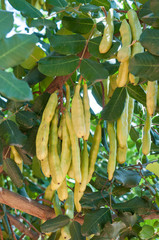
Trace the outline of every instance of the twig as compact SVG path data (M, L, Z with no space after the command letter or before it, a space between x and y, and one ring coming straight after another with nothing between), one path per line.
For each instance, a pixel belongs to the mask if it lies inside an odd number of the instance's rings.
M41 234L29 221L20 214L19 218L20 218L26 222L29 226L31 228L36 232L37 232L40 237Z
M107 18L107 14L106 10L104 6L102 6L101 9L104 13L105 14L105 18Z
M94 25L88 38L86 41L86 43L84 49L80 58L81 61L84 57L88 44L94 30L95 26L96 25Z
M12 228L12 226L8 217L8 222L10 226L10 227L13 237L14 240L18 240L17 239L14 232Z

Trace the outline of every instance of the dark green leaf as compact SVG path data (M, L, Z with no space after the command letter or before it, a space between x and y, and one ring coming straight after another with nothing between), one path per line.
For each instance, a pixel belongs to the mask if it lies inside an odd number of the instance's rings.
M142 229L139 234L140 238L143 239L151 239L152 236L153 238L154 232L154 228L152 226L148 225L144 225Z
M11 12L0 10L0 38L6 37L5 36L13 27L13 13Z
M67 1L63 0L47 0L48 3L52 5L57 7L64 8L68 5Z
M38 129L38 126L36 126L32 128L27 131L27 137L28 137L23 147L23 149L27 155L28 154L29 156L33 156L32 157L36 155L36 149L35 142Z
M98 79L105 79L107 78L109 74L108 72L102 64L94 61L90 59L83 59L80 66L80 70L83 77L91 82L92 82Z
M26 74L25 70L22 66L18 65L14 67L13 68L13 72L16 77L17 78L21 80Z
M137 221L138 217L136 214L132 214L129 212L122 213L122 211L119 215L121 220L125 223L127 227L130 227L131 226L132 228Z
M1 137L0 139L0 166L4 165L3 164L3 143Z
M119 183L128 188L132 188L133 187L138 186L139 182L140 182L141 178L140 174L136 171L123 169L124 168L120 168L116 170L114 174L114 180L115 180Z
M129 70L130 72L136 76L138 76L147 79L151 81L156 81L154 80L158 79L159 73L159 57L153 55L148 52L143 52L145 53L140 53L135 55L134 57L130 59Z
M103 64L106 69L108 70L110 76L111 75L112 75L116 73L120 65L120 64L116 59L113 63L109 61L105 61Z
M116 41L114 41L113 40L112 45L110 49L107 53L103 54L102 55L99 51L99 45L101 41L102 37L100 36L92 39L91 38L88 44L88 49L90 54L95 57L102 59L107 59L113 56L117 51L120 45L120 42Z
M12 6L12 7L21 12L25 15L32 18L39 18L43 17L42 13L37 9L31 5L31 4L24 0L8 0L9 2Z
M71 240L83 240L87 239L83 236L82 237L81 230L81 226L78 222L74 221L70 224L70 226Z
M105 106L102 112L101 111L102 117L103 119L109 121L114 121L118 119L122 113L123 110L125 105L126 93L126 89L124 88L116 88L109 102Z
M159 16L156 16L152 13L147 15L143 17L142 16L142 21L146 24L152 26L154 28L159 28Z
M92 90L92 94L98 104L102 107L102 93L101 84L99 83L97 83L93 85Z
M140 85L136 85L136 86L132 84L128 84L127 87L128 92L130 96L131 97L133 98L142 104L144 105L142 106L146 106L146 94L144 90Z
M101 10L101 8L97 6L91 4L87 4L87 5L80 6L80 9L79 10L86 13L91 12L97 12Z
M93 20L90 18L75 18L67 16L64 16L62 20L62 23L65 28L73 32L81 34L87 34L92 29L93 25Z
M35 99L32 109L33 109L33 111L39 115L42 115L44 109L47 103L50 96L50 94L46 92L44 93Z
M70 218L68 216L64 215L60 215L54 218L55 219L50 219L46 221L46 222L41 225L41 230L43 233L54 232L55 232L66 225L70 222Z
M7 105L6 107L6 101L4 101L4 100L0 98L0 107L4 109L6 109Z
M157 132L155 131L153 131L155 130L151 128L150 132L151 134L152 140L156 146L159 146L159 136Z
M37 20L32 20L30 26L31 27L37 27L37 28L42 26L46 26L47 28L51 28L55 29L57 27L56 23L52 20L44 19L35 19Z
M44 58L40 60L38 65L39 71L48 76L61 76L69 74L73 72L77 67L79 63L79 57L77 56L71 55L69 56L60 56L50 57Z
M82 51L85 45L86 41L86 39L82 36L78 34L74 34L76 35L54 35L50 37L50 42L56 52L63 54L74 54L78 53Z
M20 126L23 129L28 129L33 127L36 123L36 117L35 113L27 111L19 111L16 115L16 121Z
M77 0L77 2L82 3L86 3L84 4L89 3L93 0Z
M108 11L110 7L110 2L107 0L92 0L91 4L93 4L97 6L104 6L106 9Z
M139 139L139 132L133 127L131 127L130 131L130 135L131 139L135 142Z
M30 35L22 34L17 34L9 38L3 39L0 40L0 69L4 69L15 66L21 63L27 58L28 58L33 50L38 39L35 35L35 34Z
M27 138L24 134L22 134L20 130L19 130L17 126L13 121L9 120L6 120L0 124L0 136L4 141L6 145L14 145L20 147L22 147L24 144Z
M159 16L159 1L157 0L150 0L150 8L153 13L158 16Z
M32 169L34 178L35 177L40 178L44 178L44 176L41 170L41 166L40 162L36 156L33 158Z
M31 69L27 75L25 76L23 80L27 82L29 85L30 86L36 85L35 84L40 82L45 79L46 76L39 71L37 65L35 68Z
M111 222L111 218L110 211L108 208L104 208L97 210L89 212L91 213L86 213L85 217L84 218L84 224L82 226L82 235L87 236L91 235L92 234L99 235L101 231L101 230L107 222Z
M145 29L141 35L139 40L143 46L145 48L152 54L158 56L159 56L159 30L157 29Z
M19 188L22 187L23 183L23 176L19 168L15 162L14 161L14 160L8 158L3 161L3 166L4 170L8 175L16 186L17 187Z
M4 96L10 99L18 101L27 101L32 100L33 96L32 97L32 93L27 83L21 80L18 80L13 74L9 72L5 72L0 70L0 93Z

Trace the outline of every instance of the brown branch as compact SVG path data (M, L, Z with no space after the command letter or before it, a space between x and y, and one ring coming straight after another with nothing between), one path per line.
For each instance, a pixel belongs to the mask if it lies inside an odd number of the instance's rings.
M21 233L23 233L31 238L31 239L36 240L39 238L39 235L31 229L29 229L21 222L16 218L18 217L13 216L9 213L7 213L7 216L10 221L10 223L16 227Z

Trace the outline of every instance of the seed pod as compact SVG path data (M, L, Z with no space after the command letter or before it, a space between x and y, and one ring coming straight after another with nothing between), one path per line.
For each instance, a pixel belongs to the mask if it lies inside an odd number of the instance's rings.
M49 165L48 156L46 158L39 162L41 162L41 168L44 175L45 176L49 178L51 176L50 169Z
M134 109L134 99L129 96L128 107L128 134L130 131L131 125Z
M77 212L81 212L81 206L80 202L79 202L83 194L83 192L82 194L79 190L80 184L77 182L75 182L74 195L74 201Z
M61 185L57 190L58 196L61 201L63 201L67 199L68 197L68 192L66 180L65 178L63 182Z
M13 158L16 163L18 164L22 164L23 161L21 157L18 152L14 146L10 146L12 154L13 154Z
M122 148L119 146L118 145L117 152L117 161L119 164L123 164L126 160L127 149L127 145Z
M51 202L52 202L52 200L54 196L55 190L54 192L51 188L51 185L49 184L45 190L44 199L49 200ZM50 204L45 202L43 203L46 205L50 205L51 204L50 202Z
M147 88L146 99L146 103L148 114L152 117L154 115L156 108L157 101L158 87L158 81L148 81Z
M150 153L151 145L151 137L150 133L151 125L152 120L150 115L149 115L147 111L147 115L145 123L143 130L142 145L142 152L144 155L148 155Z
M81 169L82 179L79 189L80 192L84 192L86 188L88 176L88 175L89 159L87 147L87 143L85 140L84 142L83 146L84 144L82 155Z
M88 93L87 86L86 82L84 82L83 89L83 100L84 114L85 126L86 132L85 130L84 140L88 140L89 135L90 131L90 107Z
M114 92L117 87L117 80L116 82L117 78L117 74L114 74L110 76L109 79L109 91L108 98L111 98Z
M66 83L65 82L66 90L66 110L69 111L70 111L70 88L68 84Z
M128 80L128 70L129 62L127 59L127 61L120 63L120 65L118 75L116 82L117 83L117 87L124 87L126 84Z

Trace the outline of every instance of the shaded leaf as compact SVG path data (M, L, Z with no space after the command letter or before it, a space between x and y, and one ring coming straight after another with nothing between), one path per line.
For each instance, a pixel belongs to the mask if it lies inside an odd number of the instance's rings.
M81 227L80 223L79 223L75 221L74 221L70 224L70 228L71 238L73 240L83 240L87 239L83 236L82 237L81 231Z
M82 226L82 235L87 236L91 235L92 234L99 235L102 229L107 222L111 222L111 218L110 211L108 208L102 208L104 209L100 209L93 211L89 212L91 213L86 213L85 217L84 218L84 224Z
M136 85L136 86L132 84L128 84L127 87L128 92L130 96L131 97L133 98L142 104L144 105L142 106L146 106L146 94L144 90L140 85Z
M0 137L2 138L6 145L14 145L18 147L22 147L24 144L27 138L18 128L17 126L13 121L9 120L6 120L0 124Z
M0 10L0 38L5 37L5 35L9 32L10 32L13 27L13 13L11 12Z
M147 15L142 17L142 21L146 24L152 26L154 28L159 28L159 16L157 16L152 13L151 13Z
M77 0L77 2L82 3L86 3L84 4L91 2L93 0Z
M122 213L122 211L119 215L119 216L123 223L124 222L128 228L129 227L131 226L132 228L137 221L138 219L138 217L136 214L132 214L128 212Z
M110 76L111 75L112 75L116 73L119 68L120 64L116 59L115 61L112 62L114 63L107 61L106 60L103 64L104 66L108 71Z
M130 131L130 135L131 139L135 142L139 139L139 132L133 127L131 127Z
M35 84L40 82L45 79L46 76L39 71L37 65L36 67L30 70L28 74L24 77L24 81L25 81L31 86L35 85Z
M55 219L50 219L46 221L46 222L41 225L41 230L43 233L54 232L55 232L61 228L66 225L70 222L70 218L68 216L64 215L60 215L54 218Z
M157 29L145 29L142 33L139 40L144 48L146 48L150 53L155 55L158 56L159 56L159 30Z
M105 106L102 112L101 113L103 119L109 121L114 121L118 119L122 113L123 110L125 105L126 93L126 89L124 88L116 88L109 102Z
M78 34L74 34L76 35L54 35L50 37L50 42L56 52L63 54L75 54L81 52L85 45L86 41L86 39L82 36Z
M36 126L32 128L27 131L27 139L23 147L23 149L27 155L28 154L30 156L34 157L36 154L36 147L35 142L38 129L38 126Z
M158 177L159 177L159 163L158 162L154 162L149 164L146 166L146 169L152 172Z
M139 234L140 238L143 239L150 239L154 234L154 228L152 226L148 225L144 225L142 229Z
M44 176L41 170L41 166L40 162L36 156L33 158L32 166L33 176L41 179L45 177Z
M32 110L39 115L42 115L44 109L47 103L50 96L50 94L46 92L44 93L35 99L34 103L32 107Z
M33 96L32 97L32 93L27 83L21 80L18 80L13 74L9 72L5 72L0 70L0 93L4 96L10 99L18 101L27 101L32 100Z
M20 126L23 129L28 129L33 127L36 123L36 116L34 112L24 111L18 111L20 112L16 113L16 121Z
M24 0L8 0L9 2L12 6L14 8L19 11L23 14L29 17L34 18L39 18L43 16L41 12L37 9L31 5L31 4Z
M38 40L38 39L35 35L35 34L30 35L24 34L16 34L12 36L12 37L0 40L0 69L4 69L15 66L21 63L27 58L28 58L35 46L35 44Z
M47 0L48 3L52 5L57 7L64 8L68 5L67 1L63 0Z
M102 91L100 83L97 83L93 85L92 90L92 94L98 104L102 107Z
M92 19L90 18L77 18L66 16L64 16L62 20L62 23L65 28L75 33L83 34L87 34L92 29L93 25L94 24Z
M92 12L97 12L101 10L101 8L95 5L89 4L81 6L80 5L80 9L78 10L85 12L85 13Z
M80 69L82 76L91 82L92 82L98 79L105 79L107 78L109 74L107 70L108 69L105 69L104 65L101 65L103 64L97 62L90 59L83 59L80 66Z
M57 27L56 23L52 20L46 19L33 19L31 22L30 27L37 27L38 28L39 27L46 26L46 28L51 28L55 29Z
M97 6L103 6L107 9L105 10L109 10L110 6L110 2L107 0L102 1L104 0L92 0L91 4L93 4Z
M38 68L40 72L48 76L63 76L72 73L77 67L79 63L79 57L77 56L72 55L68 56L60 56L50 57L44 58L39 61Z
M154 80L158 79L159 73L159 57L153 55L148 52L143 52L145 53L140 53L135 55L134 57L130 59L129 67L129 71L136 76L138 76L147 79L151 81L156 81Z
M150 8L153 13L158 16L159 16L159 1L157 0L150 0Z

